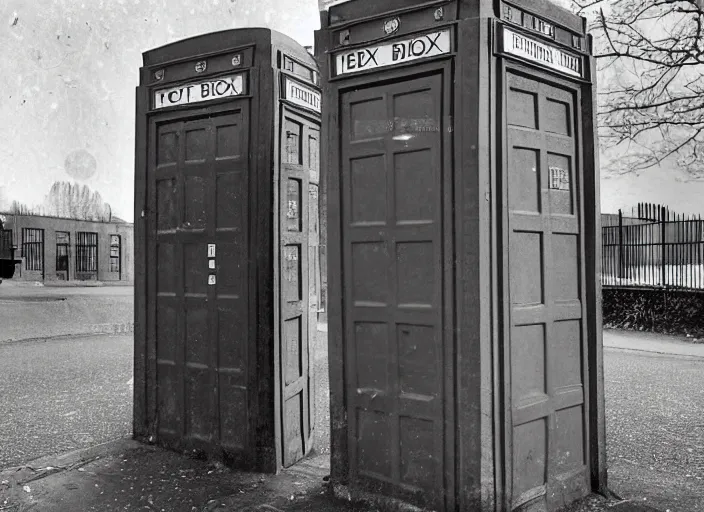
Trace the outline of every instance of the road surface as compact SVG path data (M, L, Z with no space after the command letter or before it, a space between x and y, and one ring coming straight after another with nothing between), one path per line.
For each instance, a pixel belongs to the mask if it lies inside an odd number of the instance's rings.
M609 487L624 499L635 499L640 496L648 498L645 503L670 512L704 512L704 358L699 358L605 348L605 369L608 475Z
M0 286L0 344L10 341L101 332L127 332L133 323L134 313L133 286L73 287L32 286L27 283L16 283L4 281Z
M16 342L0 344L0 461L0 468L17 465L42 456L83 448L130 434L132 429L132 398L131 383L133 368L133 339L131 335L99 335L95 336Z

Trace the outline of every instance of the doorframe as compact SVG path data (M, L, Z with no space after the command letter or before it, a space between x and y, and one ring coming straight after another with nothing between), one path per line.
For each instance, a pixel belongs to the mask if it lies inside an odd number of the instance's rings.
M441 219L443 234L442 304L441 313L442 321L441 336L444 350L443 361L452 361L451 372L446 372L442 380L443 394L440 398L444 404L444 441L442 474L444 482L443 495L445 510L454 510L462 492L457 487L459 462L457 446L460 431L461 405L457 401L460 396L457 389L458 365L455 355L461 339L457 334L456 323L459 313L455 308L454 299L459 287L453 280L460 275L455 262L457 248L462 245L458 239L462 212L454 208L455 195L461 192L461 173L455 169L456 149L455 132L466 130L455 126L457 92L462 90L461 84L454 84L457 52L453 46L453 51L440 57L408 66L391 68L350 77L342 76L331 79L323 100L334 104L327 112L327 135L321 135L321 175L326 174L328 284L328 359L330 380L331 451L332 455L331 480L347 487L353 480L350 471L350 458L348 441L349 421L348 415L345 326L345 300L343 296L342 230L343 226L341 176L341 149L342 141L339 129L342 96L357 89L377 87L400 81L408 81L430 75L440 74L442 83L442 119L440 125L444 135L441 139L441 157L443 161Z
M275 375L276 388L275 392L277 453L277 467L284 468L284 425L285 417L283 409L283 390L285 386L285 381L282 370L283 357L281 349L284 334L282 318L282 284L283 278L281 253L282 249L282 234L281 187L283 162L285 119L290 115L296 122L311 123L317 126L319 134L321 130L321 119L316 119L315 114L279 99L278 117L274 145L276 168L273 191L274 267L274 290L276 290L276 299L274 303L274 316L275 320L274 337L275 341L274 345ZM302 461L309 454L315 434L315 416L311 414L310 404L314 404L315 397L310 395L312 388L309 389L310 437L303 439L304 447ZM316 325L308 325L308 334L305 341L308 346L308 376L311 381L311 337L317 334L317 322ZM301 188L301 204L308 206L308 189ZM303 230L308 238L308 224L303 223L303 214L301 209ZM305 148L303 138L301 144L301 153ZM303 314L308 318L308 307ZM301 283L307 290L308 283ZM309 216L307 207L305 216ZM277 86L282 82L278 79Z
M599 227L599 173L595 166L598 162L595 134L587 133L586 129L596 128L596 122L590 117L583 114L585 103L591 99L590 108L595 104L596 85L579 80L570 80L550 71L540 69L503 57L495 59L496 135L499 154L494 153L496 164L497 259L498 273L497 291L502 299L498 301L498 339L499 343L498 364L500 375L495 392L497 403L494 414L495 420L501 428L498 444L501 457L498 462L497 489L501 490L497 501L506 512L512 510L512 460L513 450L511 435L510 369L507 365L507 351L510 338L509 263L507 254L509 229L507 208L508 202L507 173L508 169L508 147L506 124L506 95L507 73L512 72L571 91L574 95L574 117L572 124L575 134L575 179L579 184L579 211L581 273L582 319L583 348L582 379L585 396L584 455L592 491L606 491L605 423L602 336L601 329L601 288L598 270L591 267L598 262L601 248Z

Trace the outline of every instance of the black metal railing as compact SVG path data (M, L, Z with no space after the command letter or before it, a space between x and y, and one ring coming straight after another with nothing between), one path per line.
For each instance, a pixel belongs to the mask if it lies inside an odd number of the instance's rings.
M628 286L694 289L704 289L704 226L700 217L696 218L675 214L663 207L653 207L649 204L647 209L641 209L639 204L639 215L635 217L624 217L619 209L617 224L602 226L602 262L601 277L603 286Z

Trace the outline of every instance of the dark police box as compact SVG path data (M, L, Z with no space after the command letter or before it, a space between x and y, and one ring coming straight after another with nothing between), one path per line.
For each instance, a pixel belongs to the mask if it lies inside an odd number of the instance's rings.
M597 264L599 258L598 177L595 142L593 60L585 20L548 1L390 0L379 2L352 0L327 4L315 42L324 93L322 150L328 221L328 315L332 441L331 479L337 493L389 505L404 503L439 511L472 510L554 510L605 486L603 382Z
M137 90L135 223L136 230L134 435L139 439L180 450L194 450L241 468L274 472L301 459L313 447L315 418L311 390L319 376L310 373L309 338L316 334L316 297L309 295L313 247L316 243L320 97L317 68L313 56L291 39L270 29L233 29L194 37L146 52Z

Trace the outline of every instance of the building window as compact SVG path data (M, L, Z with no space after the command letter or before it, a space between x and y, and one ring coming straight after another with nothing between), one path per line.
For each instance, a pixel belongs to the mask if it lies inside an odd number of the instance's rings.
M77 232L76 249L76 272L97 272L98 263L97 253L98 255L98 234L90 232Z
M121 241L119 235L110 235L110 272L120 273L120 249Z
M70 238L70 233L66 232L56 231L56 271L69 271L69 260Z
M22 228L22 255L25 259L25 269L29 271L43 271L44 267L44 229Z

